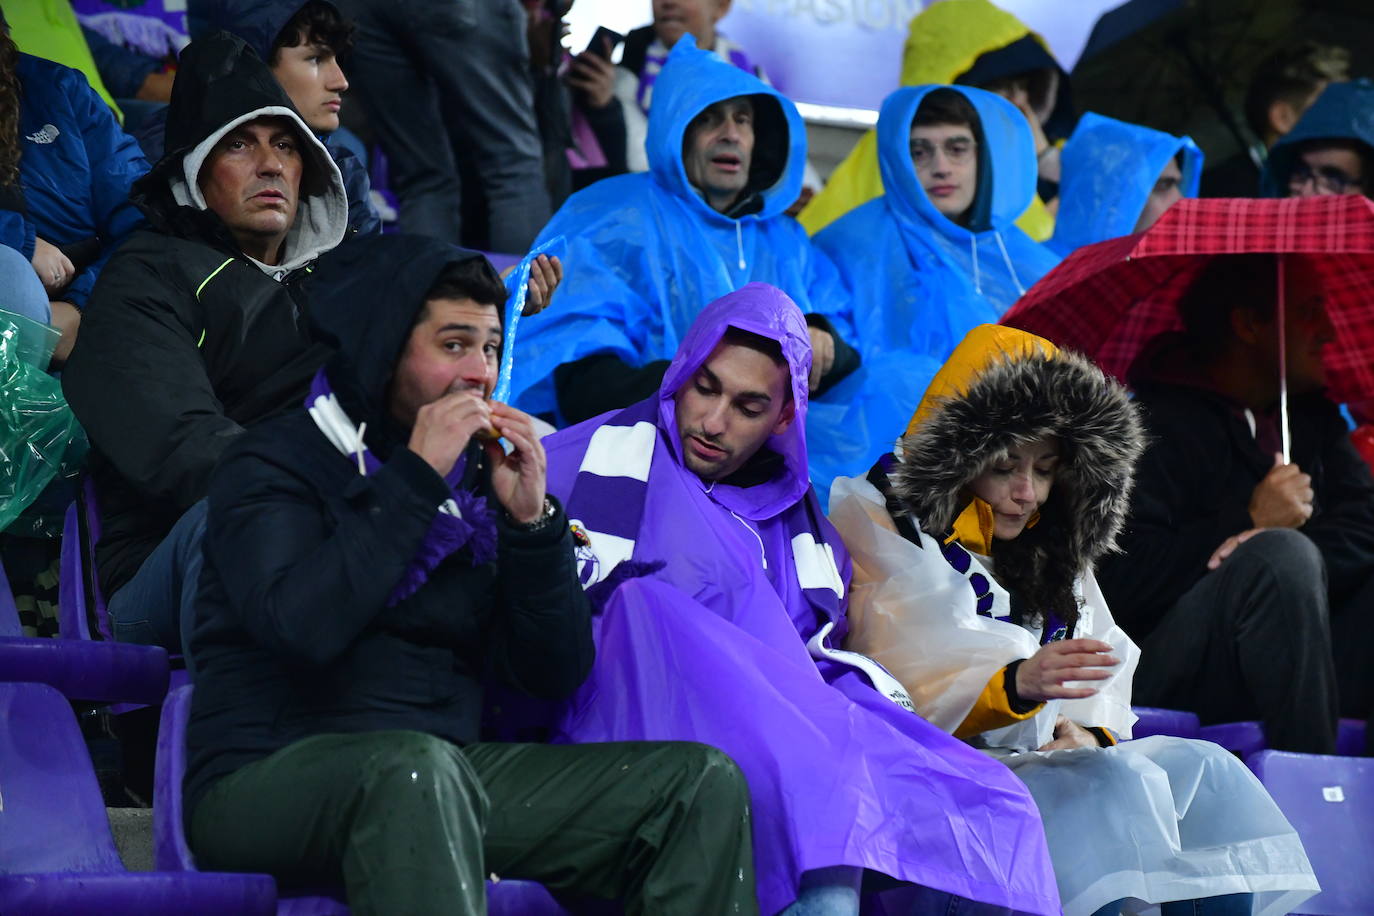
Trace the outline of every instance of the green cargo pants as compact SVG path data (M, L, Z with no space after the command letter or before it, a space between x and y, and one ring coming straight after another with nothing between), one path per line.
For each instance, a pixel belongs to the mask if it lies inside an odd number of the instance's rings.
M623 900L628 914L699 916L756 913L748 788L737 766L724 753L704 745L676 742L634 742L575 745L476 744L461 748L423 732L384 732L319 735L297 742L214 783L191 812L189 842L202 868L271 873L286 883L342 883L354 914L485 914L485 876L532 880L569 895Z

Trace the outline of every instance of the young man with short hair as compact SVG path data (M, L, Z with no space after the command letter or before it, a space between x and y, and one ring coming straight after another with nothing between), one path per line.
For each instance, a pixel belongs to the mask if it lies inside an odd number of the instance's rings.
M661 738L701 741L730 753L751 783L760 907L767 913L855 915L863 868L927 887L932 897L901 912L951 912L950 894L1030 913L1059 911L1034 811L1022 790L988 759L909 712L910 699L866 659L834 651L847 625L849 558L810 484L806 440L811 347L804 315L782 291L753 282L705 306L687 331L656 391L644 400L547 437L550 490L563 497L579 540L579 577L597 606L597 656L589 680L562 712L556 730L561 739L584 742ZM930 831L929 824L954 822L955 830Z
M866 380L841 428L845 448L834 447L835 435L814 443L813 468L818 485L827 485L831 477L862 475L883 452L890 430L903 428L931 377L968 330L981 323L996 323L1006 309L1057 263L1057 257L1022 231L1015 223L1034 197L1036 185L1034 140L1024 115L1014 104L991 92L964 86L919 86L896 90L883 103L878 125L878 150L884 195L848 212L815 236L815 245L835 263L852 294L853 311L846 323L854 328Z
M1251 150L1244 149L1208 169L1202 180L1201 192L1204 197L1255 197L1263 151L1270 150L1294 128L1307 110L1329 85L1350 80L1350 52L1342 47L1306 40L1279 49L1261 62L1252 75L1245 99L1244 110L1247 126L1262 146L1260 160L1253 159Z
M1284 337L1277 319L1278 271L1275 254L1218 255L1201 271L1179 305L1184 331L1159 339L1138 358L1129 376L1147 428L1147 447L1138 464L1129 517L1119 541L1122 552L1103 561L1097 575L1117 621L1141 647L1142 661L1135 680L1135 699L1143 705L1192 710L1205 724L1259 718L1271 748L1317 754L1334 754L1337 714L1366 717L1374 703L1374 681L1370 677L1374 632L1368 608L1374 599L1374 478L1349 441L1347 424L1324 394L1322 350L1334 333L1321 301L1320 280L1304 257L1286 254ZM1287 421L1291 429L1291 461L1281 458L1280 340L1286 340Z
M352 47L354 28L329 0L269 2L262 0L221 0L189 19L193 40L221 30L240 37L267 65L298 113L333 158L342 176L349 206L348 224L351 234L374 234L381 231L381 220L371 200L371 187L364 159L341 137L339 113L349 84L338 61ZM150 161L157 161L165 154L165 114L160 114L138 130L138 139Z
M354 241L320 263L317 281L324 308L311 317L318 336L335 350L297 409L259 426L230 446L210 482L204 570L188 648L198 670L187 737L186 812L189 842L203 868L273 873L281 883L342 883L350 910L361 915L484 912L487 876L532 880L571 896L623 900L628 911L683 916L713 913L755 914L748 787L728 756L700 744L653 742L560 746L481 741L484 685L493 682L534 698L562 699L582 682L593 661L591 608L577 580L572 536L561 503L546 494L545 454L529 415L487 399L498 375L505 288L483 256L421 237L387 236Z

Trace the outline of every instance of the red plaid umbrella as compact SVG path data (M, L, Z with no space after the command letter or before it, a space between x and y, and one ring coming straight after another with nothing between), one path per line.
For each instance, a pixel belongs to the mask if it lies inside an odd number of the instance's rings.
M1259 252L1303 254L1321 275L1325 306L1336 336L1323 354L1331 397L1342 402L1374 401L1374 203L1359 195L1296 199L1186 199L1176 203L1146 232L1079 248L1039 282L1004 315L1001 323L1042 336L1059 346L1085 353L1105 371L1124 381L1135 358L1157 335L1182 328L1176 304L1206 263L1216 255Z

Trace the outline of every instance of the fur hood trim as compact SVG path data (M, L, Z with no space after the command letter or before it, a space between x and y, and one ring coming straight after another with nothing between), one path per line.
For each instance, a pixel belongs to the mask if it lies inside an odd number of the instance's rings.
M1116 539L1128 510L1135 463L1143 448L1143 429L1125 389L1082 356L1061 351L1051 355L1041 352L994 359L955 394L938 400L926 418L899 441L899 463L892 473L894 492L934 538L943 538L968 502L965 486L1015 446L1047 436L1057 436L1064 446L1059 470L1042 515L1068 527L1066 557L1080 574L1104 554L1116 550Z

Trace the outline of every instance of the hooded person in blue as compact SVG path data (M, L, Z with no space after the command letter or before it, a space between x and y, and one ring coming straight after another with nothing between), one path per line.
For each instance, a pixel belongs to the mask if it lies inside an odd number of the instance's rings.
M1202 152L1188 136L1180 137L1093 113L1085 113L1061 153L1061 180L1055 234L1046 245L1063 258L1082 246L1148 229L1171 204L1182 198L1197 196L1204 159Z
M1272 149L1261 178L1261 195L1267 197L1315 196L1325 194L1357 193L1374 197L1374 82L1361 78L1348 83L1330 83L1297 124Z
M879 166L886 194L849 212L815 236L816 247L831 257L853 295L851 321L863 367L816 404L809 430L813 481L823 493L834 476L861 474L891 446L890 433L909 418L933 374L972 326L995 322L1025 290L1056 265L1057 257L1013 224L1035 196L1037 176L1034 142L1023 112L998 95L971 87L926 85L899 89L884 100L877 128Z
M805 159L805 127L793 104L754 76L697 47L689 34L676 43L657 81L646 146L651 171L605 179L571 196L542 232L535 246L560 235L568 239L565 274L554 313L530 318L517 342L515 404L530 412L572 422L641 400L657 390L668 364L689 327L706 304L751 282L766 282L785 291L805 313L820 363L810 380L813 391L822 390L854 368L858 358L845 343L847 327L832 325L825 316L848 312L848 295L833 264L813 248L802 227L783 213L799 194Z
M320 139L340 170L349 204L348 226L351 234L369 235L381 232L381 219L371 201L371 187L366 164L338 138L339 110L348 82L336 59L352 46L353 27L328 0L285 2L281 0L204 0L194 5L188 24L193 41L222 30L239 37L266 63L314 134ZM159 161L165 151L166 109L150 117L137 132L138 141L151 162Z

